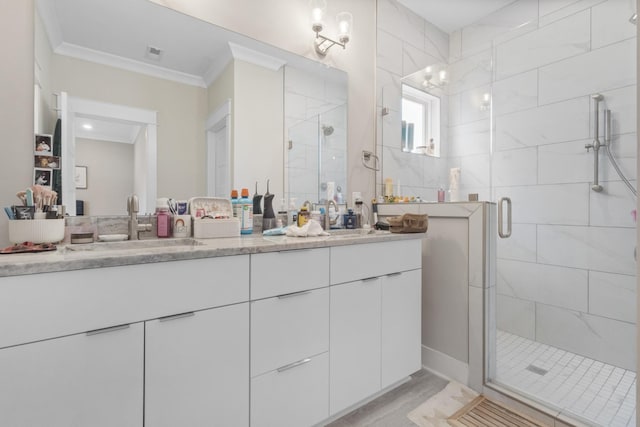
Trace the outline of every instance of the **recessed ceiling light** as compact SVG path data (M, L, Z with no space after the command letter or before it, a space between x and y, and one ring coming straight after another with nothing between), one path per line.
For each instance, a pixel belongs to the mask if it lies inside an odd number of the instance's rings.
M92 124L86 123L82 125L82 129L83 128L86 130L92 130L93 128Z

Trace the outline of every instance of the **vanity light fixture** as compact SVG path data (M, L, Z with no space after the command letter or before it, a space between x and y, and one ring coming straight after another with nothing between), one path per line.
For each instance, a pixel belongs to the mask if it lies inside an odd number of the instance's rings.
M338 13L336 17L339 32L338 41L332 39L321 34L324 27L324 16L326 12L326 0L310 0L311 18L311 25L312 29L315 33L315 39L314 44L316 52L319 56L324 57L332 46L338 45L345 49L351 37L353 18L351 13L347 12Z
M425 89L440 88L448 84L448 74L446 69L441 69L437 74L437 79L434 79L434 71L435 71L433 66L427 66L424 70L424 79L422 85Z

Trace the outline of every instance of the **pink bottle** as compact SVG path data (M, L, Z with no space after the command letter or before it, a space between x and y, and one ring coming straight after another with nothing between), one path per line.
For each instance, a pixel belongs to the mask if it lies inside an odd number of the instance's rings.
M168 209L169 208L161 207L156 209L157 231L157 238L166 238L171 236L171 216Z

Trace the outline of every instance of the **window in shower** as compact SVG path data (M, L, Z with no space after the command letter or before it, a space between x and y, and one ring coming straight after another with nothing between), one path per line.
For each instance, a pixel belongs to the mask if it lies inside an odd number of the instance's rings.
M436 157L440 157L440 98L414 88L403 83L402 88L402 135L401 142L403 151L418 154L424 154Z

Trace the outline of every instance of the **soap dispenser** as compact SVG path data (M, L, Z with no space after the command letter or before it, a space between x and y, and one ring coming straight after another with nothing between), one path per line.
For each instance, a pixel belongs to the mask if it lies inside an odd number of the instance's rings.
M264 196L264 202L263 225L263 230L268 230L276 227L277 222L276 221L275 213L273 209L273 199L275 195L269 192L269 180L267 180L267 190Z

